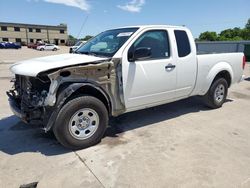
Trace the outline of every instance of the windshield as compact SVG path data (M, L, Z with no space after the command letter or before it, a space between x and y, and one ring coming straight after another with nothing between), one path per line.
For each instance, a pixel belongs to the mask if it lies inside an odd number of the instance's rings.
M119 49L138 29L139 28L121 28L123 29L119 29L109 30L101 33L89 41L85 44L78 48L75 52L76 53L77 53L100 56L111 57L116 53Z

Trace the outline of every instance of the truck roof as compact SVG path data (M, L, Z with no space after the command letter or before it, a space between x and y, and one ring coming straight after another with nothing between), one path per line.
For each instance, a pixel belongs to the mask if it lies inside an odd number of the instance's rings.
M186 27L182 26L167 25L133 25L135 26L130 26L120 27L116 29L129 28L138 28L142 29L147 28L178 28L187 29Z

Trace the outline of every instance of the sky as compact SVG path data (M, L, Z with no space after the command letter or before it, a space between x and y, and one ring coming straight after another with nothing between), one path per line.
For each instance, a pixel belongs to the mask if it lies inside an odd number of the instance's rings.
M224 29L236 27L243 27L250 16L250 0L175 0L171 1L167 0L0 0L0 22L11 22L35 24L56 25L63 23L68 24L68 33L76 37L81 38L87 35L95 35L105 30L123 26L150 24L185 25L190 29L195 37L198 37L201 32L208 31L214 31L219 32Z

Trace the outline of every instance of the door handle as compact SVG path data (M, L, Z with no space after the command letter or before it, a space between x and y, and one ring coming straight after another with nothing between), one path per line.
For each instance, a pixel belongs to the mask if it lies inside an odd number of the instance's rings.
M165 66L166 71L167 70L171 70L175 68L176 66L171 64L167 64L169 65Z

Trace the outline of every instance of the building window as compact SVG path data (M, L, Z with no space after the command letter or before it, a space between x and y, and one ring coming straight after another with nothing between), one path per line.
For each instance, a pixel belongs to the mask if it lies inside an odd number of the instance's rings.
M29 32L33 32L33 29L31 28L29 28Z
M36 29L36 32L39 33L41 32L41 29Z
M65 40L59 40L61 41L59 42L64 44L65 42Z
M21 43L21 38L16 38L16 42L19 43Z
M14 27L14 31L20 32L20 27Z
M7 31L7 26L1 26L1 31Z
M64 34L64 30L60 30L60 33L63 34Z
M10 40L7 38L2 38L3 43L4 42L8 42Z
M34 39L30 39L30 43L33 43L34 41Z

